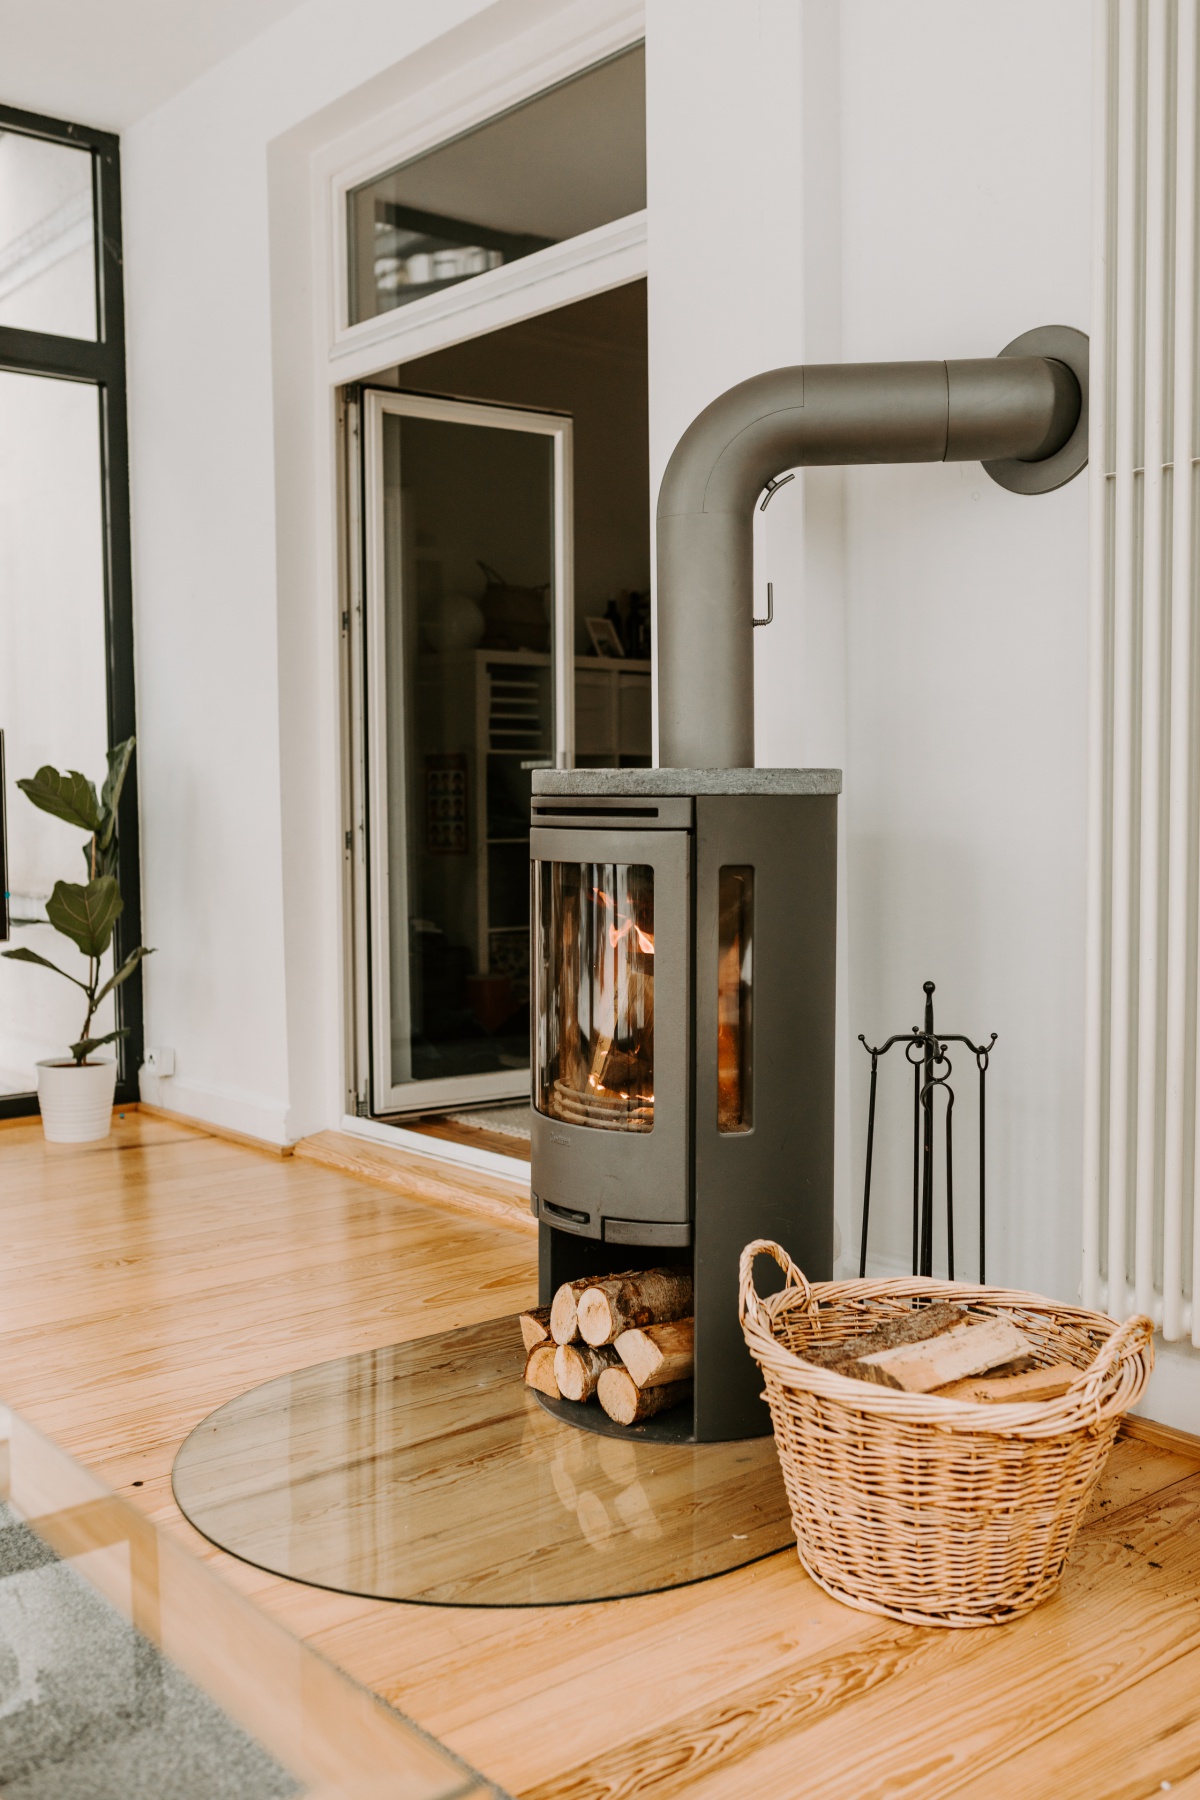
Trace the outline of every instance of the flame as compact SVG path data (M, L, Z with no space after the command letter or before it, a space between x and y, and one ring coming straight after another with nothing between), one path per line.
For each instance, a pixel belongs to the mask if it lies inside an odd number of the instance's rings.
M615 902L602 890L598 888L594 890L594 897L617 916L618 924L608 924L608 940L610 947L614 948L627 936L632 932L639 950L645 955L654 956L654 936L639 927L631 916L623 916Z

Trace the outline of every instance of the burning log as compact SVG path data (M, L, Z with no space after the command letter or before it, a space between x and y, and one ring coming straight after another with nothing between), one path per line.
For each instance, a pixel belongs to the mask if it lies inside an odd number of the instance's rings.
M589 1284L576 1301L580 1334L586 1343L596 1346L610 1344L624 1332L686 1318L693 1312L693 1285L691 1273L683 1270L660 1268L615 1275Z
M517 1315L524 1345L527 1352L550 1339L550 1318L551 1308L547 1306L527 1310Z
M605 1370L619 1363L616 1351L608 1347L597 1348L584 1344L569 1343L559 1345L554 1357L554 1373L561 1398L580 1403L588 1402L597 1389L598 1381Z
M527 1385L553 1399L562 1398L555 1375L555 1346L548 1341L534 1346L528 1353L525 1368L525 1381Z
M640 1390L692 1378L694 1365L694 1318L688 1318L624 1331L614 1341L614 1348Z
M551 1114L569 1124L579 1124L601 1129L629 1131L650 1131L653 1119L653 1100L637 1093L614 1093L570 1086L560 1079L554 1082L550 1096Z
M600 1403L607 1415L621 1425L632 1425L683 1402L692 1396L692 1381L680 1381L661 1386L639 1389L627 1369L619 1362L602 1370L597 1387Z

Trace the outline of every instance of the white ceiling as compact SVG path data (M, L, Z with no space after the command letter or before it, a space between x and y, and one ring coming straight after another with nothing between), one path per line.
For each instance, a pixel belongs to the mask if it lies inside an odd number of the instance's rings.
M0 103L72 121L119 131L150 111L299 5L303 0L0 0Z

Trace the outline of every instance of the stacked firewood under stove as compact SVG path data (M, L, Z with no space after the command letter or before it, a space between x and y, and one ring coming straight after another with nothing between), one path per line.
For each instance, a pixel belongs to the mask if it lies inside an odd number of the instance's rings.
M631 1426L692 1398L694 1335L692 1276L688 1271L660 1268L577 1280L560 1286L551 1305L521 1314L520 1323L527 1355L525 1377L527 1384L550 1398L586 1403L595 1398L608 1416L619 1424Z

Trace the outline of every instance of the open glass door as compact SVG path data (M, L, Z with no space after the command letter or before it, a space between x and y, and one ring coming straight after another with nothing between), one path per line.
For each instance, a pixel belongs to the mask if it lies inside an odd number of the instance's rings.
M370 1031L370 1111L382 1116L529 1092L529 830L531 769L569 763L573 733L570 479L571 423L560 416L372 390L363 395L365 579L363 636Z

